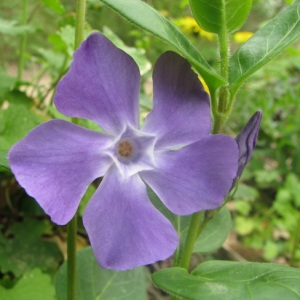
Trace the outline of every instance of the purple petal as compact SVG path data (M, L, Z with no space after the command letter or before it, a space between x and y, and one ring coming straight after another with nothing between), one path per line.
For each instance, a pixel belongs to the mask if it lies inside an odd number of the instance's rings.
M114 167L109 170L100 186L88 204L84 213L83 218L84 225L88 233L95 256L99 263L104 268L118 270L124 270L166 259L173 254L178 244L178 237L176 232L170 222L157 210L153 206L148 198L145 185L137 174L123 180L118 171Z
M238 169L236 177L239 178L241 175L246 165L249 161L251 157L253 151L256 145L259 130L262 117L262 111L260 110L253 115L237 137L236 136L236 141L238 145L239 149L239 156Z
M209 102L209 98L197 76L192 70L190 64L184 59L177 54L172 52L167 52L158 59L153 72L154 104L153 109L147 117L142 130L158 136L157 148L162 148L175 146L192 143L209 134L211 130L211 123Z
M212 135L202 139L202 140L176 151L161 151L156 153L156 161L159 168L155 171L144 171L140 173L141 178L151 187L161 200L173 213L181 215L191 214L201 210L207 210L214 209L221 205L224 199L228 193L236 174L238 158L238 148L235 140L228 136L222 135Z
M102 154L101 149L105 148L112 141L109 136L83 128L62 120L52 120L41 125L34 129L23 139L13 146L9 153L9 162L12 170L21 186L23 186L28 194L34 198L51 218L53 222L62 225L66 224L74 215L81 199L90 183L95 179L103 175L109 167L112 162L111 158Z
M69 71L58 84L54 102L58 110L67 116L83 118L91 120L100 125L105 131L116 135L120 134L126 124L137 128L139 123L139 110L138 106L140 77L139 70L133 59L124 52L116 47L104 36L99 33L93 33L83 42L79 48L74 54L74 58Z

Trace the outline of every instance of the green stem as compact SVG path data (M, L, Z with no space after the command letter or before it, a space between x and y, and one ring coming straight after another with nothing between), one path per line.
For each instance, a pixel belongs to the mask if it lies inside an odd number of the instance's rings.
M84 30L85 22L86 4L86 0L77 0L76 3L76 16L75 35L75 50L78 48L84 39Z
M68 300L76 300L76 246L77 224L77 215L76 213L72 220L68 223L67 252L68 256L67 267L68 281L67 286L67 290ZM75 36L75 42L74 49L76 50L84 39L85 12L86 4L86 0L76 0L76 13ZM72 123L77 123L77 119L76 118L72 119Z
M203 211L199 211L201 212L194 213L192 216L190 224L188 233L183 251L182 255L179 262L178 266L184 268L188 270L190 264L190 260L193 252L194 244L196 240L198 237L198 233L199 229L202 219L203 215Z
M226 115L223 115L218 113L214 115L214 120L212 132L214 134L221 133L223 128L223 126L226 120Z
M218 36L219 40L220 64L220 74L228 83L229 61L229 43L228 32L226 26L226 20L225 9L223 6L222 13L222 22L223 24L222 29ZM218 133L222 132L223 126L228 116L228 102L230 97L229 93L228 84L221 86L218 95L218 104L217 110L212 111L214 118L214 125L213 132ZM224 0L222 5L225 5Z
M300 215L298 215L298 222L297 227L295 231L295 234L293 242L291 257L290 264L291 267L295 267L297 259L296 258L296 252L300 244Z
M70 300L75 300L76 298L76 246L77 224L77 215L76 213L72 220L68 223L67 228L67 279L68 277L67 284L67 299Z
M201 212L194 213L191 220L188 233L181 257L179 261L178 266L184 268L188 270L190 263L191 258L196 240L210 220L208 215L203 221L203 211L199 211ZM214 125L212 133L216 134L221 132L224 124L228 116L228 102L230 98L229 94L228 85L226 84L220 88L218 95L213 93L212 98L212 111L214 118ZM226 20L225 9L222 9L223 15L222 14L223 22L222 30L219 35L220 59L220 75L228 81L229 57L229 43L228 34L226 26ZM175 263L177 266L177 260Z
M228 35L224 19L224 26L222 26L222 30L219 35L220 59L220 75L228 81L229 58L229 48ZM227 85L220 87L219 102L218 106L220 114L221 113L226 113L227 104L228 98L228 89ZM224 10L222 10L224 15ZM225 20L225 15L224 18Z
M17 77L18 81L21 81L24 67L25 55L25 51L27 38L27 34L26 32L22 34L20 46L20 53L18 65L18 73ZM26 25L27 24L28 6L28 0L23 0L22 17L22 25Z

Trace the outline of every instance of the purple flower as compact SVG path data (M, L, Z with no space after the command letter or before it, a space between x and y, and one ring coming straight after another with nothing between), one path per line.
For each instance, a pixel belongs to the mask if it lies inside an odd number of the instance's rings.
M222 135L210 135L211 125L209 99L197 77L186 60L172 52L167 52L160 57L155 65L153 77L154 89L154 107L139 130L139 94L140 76L138 68L133 59L112 44L109 40L99 33L93 33L74 54L74 60L69 71L59 83L54 101L58 110L66 116L89 119L100 125L104 132L92 131L62 120L52 120L37 127L11 149L9 156L10 165L18 181L26 190L28 194L33 196L56 224L66 224L74 215L81 199L90 183L96 178L104 176L103 180L88 204L83 216L83 221L96 257L101 267L123 270L165 259L173 254L178 244L178 236L171 223L153 206L148 198L145 183L150 186L169 210L176 214L185 215L202 210L213 209L221 205L230 188L237 171L238 149L235 139Z
M236 141L238 145L239 151L238 169L236 177L236 179L240 178L244 169L246 165L249 161L252 155L252 153L256 145L259 130L262 117L262 111L258 110L250 119L246 125L239 134L236 138Z

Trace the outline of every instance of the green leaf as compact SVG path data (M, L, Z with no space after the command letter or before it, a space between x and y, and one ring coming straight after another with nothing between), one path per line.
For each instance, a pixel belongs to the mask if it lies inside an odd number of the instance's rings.
M236 216L234 220L235 225L235 229L238 234L244 236L244 235L248 235L251 233L252 233L255 228L255 221L252 217Z
M7 157L8 152L3 150L0 150L0 172L5 171L9 171L10 169Z
M206 253L215 251L220 248L226 239L231 229L232 225L230 213L227 207L225 205L216 215L213 219L209 221L197 240L194 246L194 252ZM185 216L179 216L174 214L167 209L159 199L155 193L148 187L148 195L153 205L162 213L168 218L175 228L180 238L180 242L179 253L176 254L175 260L180 258L185 243L191 219L191 215Z
M17 80L17 79L7 74L4 70L0 68L0 103L4 102L2 101L4 96L9 90L10 88L14 86Z
M40 0L45 6L51 9L55 12L59 14L61 14L65 13L66 10L65 9L62 4L61 4L59 0Z
M0 299L7 300L32 300L36 299L51 300L55 300L55 290L53 285L51 282L51 278L48 274L43 274L40 269L36 269L26 272L21 278L12 288L8 289L3 288L0 284Z
M207 31L219 34L224 30L230 33L240 28L244 23L249 13L252 4L252 0L213 0L215 1L207 0L190 0L190 5L193 15L200 26L202 28Z
M65 55L56 51L54 51L50 49L46 49L43 47L39 47L35 49L42 57L43 61L47 66L54 67L54 69L59 70L60 70L65 63L65 59L66 59Z
M144 268L138 268L128 271L120 272L102 269L98 264L95 258L91 247L87 247L77 252L77 300L115 300L119 299L126 300L126 299L130 300L134 299L139 300L146 300L146 288L148 283L146 280L146 273ZM67 292L66 288L67 284L67 269L66 263L64 263L57 274L56 281L56 291L58 300L67 300Z
M194 246L194 252L206 253L215 251L220 248L226 239L231 229L232 225L230 213L227 207L225 205L217 214L213 219L209 221L197 240Z
M26 219L22 222L13 224L7 233L11 238L6 238L0 231L0 267L2 273L12 272L17 278L25 272L33 268L38 267L49 272L55 272L62 258L61 252L55 243L41 240L41 235L48 230L48 223L40 220L31 219L33 220Z
M292 173L289 173L286 179L286 180L285 184L287 188L291 193L293 196L294 204L297 206L295 207L300 207L300 182L296 174Z
M293 42L300 37L300 0L296 0L292 5L288 7L280 13L273 19L259 30L236 51L230 60L229 77L229 81L234 92L249 76L268 62Z
M210 66L201 54L197 51L186 37L169 21L162 15L150 6L139 0L100 0L124 17L136 25L162 39L171 45L189 61L200 74L210 88L215 89L225 83L225 80L218 74Z
M186 270L181 268L171 268L162 270L157 272L152 275L152 279L155 285L168 292L187 299L197 300L202 299L225 300L241 299L246 300L267 300L280 299L299 300L300 296L300 269L297 269L282 265L263 263L246 263L226 261L209 261L203 263L192 272L192 274L188 274Z
M30 25L19 25L17 21L13 20L7 20L0 18L0 33L3 34L14 35L18 35L26 33L31 33L35 31L34 27L33 27Z
M23 93L17 91L13 91L7 95L7 100L3 102L2 106L0 108L0 150L9 150L12 145L16 142L22 138L32 129L41 123L43 120L38 117L32 110L33 104L29 98Z

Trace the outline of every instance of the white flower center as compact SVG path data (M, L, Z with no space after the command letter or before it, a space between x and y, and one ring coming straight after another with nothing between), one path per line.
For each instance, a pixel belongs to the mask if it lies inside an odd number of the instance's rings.
M111 156L120 172L122 173L125 178L133 175L141 171L146 170L150 170L155 168L154 147L156 141L156 137L148 134L141 131L128 126L124 130L115 140L107 153Z

